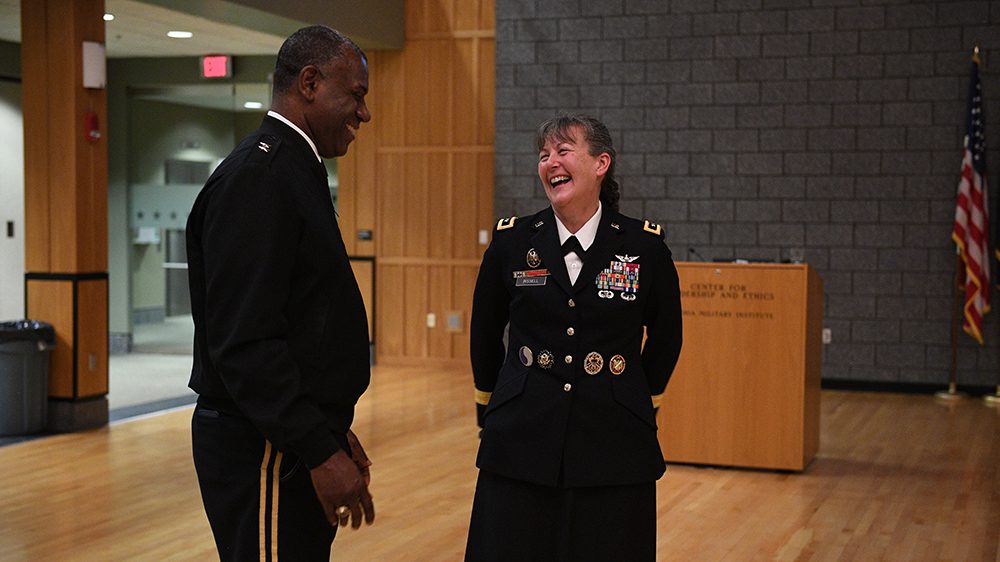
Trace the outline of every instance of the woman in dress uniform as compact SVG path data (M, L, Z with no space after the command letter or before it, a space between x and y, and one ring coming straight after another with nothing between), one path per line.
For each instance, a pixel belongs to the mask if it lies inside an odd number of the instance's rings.
M657 438L655 412L681 350L681 312L677 274L661 226L618 213L619 190L614 175L616 155L607 126L593 118L579 115L557 117L542 123L537 132L538 174L551 206L531 216L500 219L482 262L475 290L471 326L471 350L481 442L477 462L479 473L466 552L466 561L583 560L654 561L656 534L655 482L666 469Z

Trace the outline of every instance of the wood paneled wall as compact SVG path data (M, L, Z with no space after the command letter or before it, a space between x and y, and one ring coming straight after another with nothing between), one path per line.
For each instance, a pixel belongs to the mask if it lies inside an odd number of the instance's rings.
M76 429L107 423L106 407L97 417L76 416L76 409L92 411L94 397L101 398L108 393L108 240L107 236L108 172L106 89L83 87L83 41L105 43L104 0L35 0L21 3L23 106L25 169L25 196L26 316L53 324L58 344L52 354L49 372L49 396L70 405L55 416L49 409L49 429ZM88 136L90 124L96 123L99 136Z
M464 362L468 357L468 323L475 280L484 247L480 242L480 230L491 231L493 217L494 29L494 0L406 0L406 44L401 51L369 51L371 123L364 125L349 154L338 162L340 179L339 206L341 224L349 253L356 256L375 256L377 270L375 347L378 360ZM462 319L458 331L448 331L447 318L450 312ZM357 240L359 229L373 230L372 241ZM436 315L436 327L428 327L427 314Z
M69 273L107 271L107 143L105 137L92 142L85 137L84 114L95 114L102 135L107 130L106 89L83 89L82 41L104 42L104 0L39 0L21 3L23 107L25 170L25 218L26 270L30 272L52 272Z

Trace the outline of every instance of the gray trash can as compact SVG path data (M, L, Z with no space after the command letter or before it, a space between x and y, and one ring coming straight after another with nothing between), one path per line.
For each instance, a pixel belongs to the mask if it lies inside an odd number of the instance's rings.
M49 350L55 346L55 335L52 326L46 323L30 320L0 322L0 436L36 434L45 429L47 420Z

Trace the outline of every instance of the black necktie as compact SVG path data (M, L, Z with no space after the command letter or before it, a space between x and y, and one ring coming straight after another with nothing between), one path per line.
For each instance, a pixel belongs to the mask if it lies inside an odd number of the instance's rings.
M574 251L582 261L586 252L583 248L578 239L574 236L570 236L561 246L564 255Z

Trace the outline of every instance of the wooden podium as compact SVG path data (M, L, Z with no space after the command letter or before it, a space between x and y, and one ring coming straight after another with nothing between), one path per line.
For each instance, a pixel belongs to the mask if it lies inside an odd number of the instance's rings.
M802 471L818 451L819 433L823 292L821 279L809 265L780 264L681 263L677 263L682 297L684 340L681 356L668 386L659 413L659 440L665 459L671 462Z

